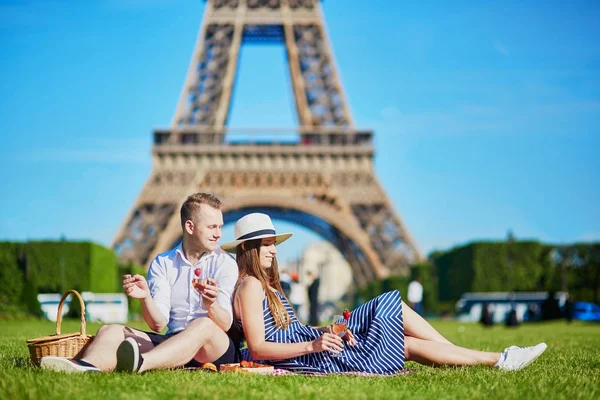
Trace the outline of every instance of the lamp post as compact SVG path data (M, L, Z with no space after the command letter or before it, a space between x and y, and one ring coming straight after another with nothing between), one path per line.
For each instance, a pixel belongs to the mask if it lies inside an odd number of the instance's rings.
M519 322L516 313L515 294L515 290L514 283L515 285L514 274L513 255L511 252L511 248L514 241L514 236L511 230L509 230L507 236L507 244L506 255L508 267L508 273L509 291L510 309L507 317L506 324L508 326L518 326Z
M65 242L66 240L64 234L61 237L60 256L59 260L60 272L60 277L61 293L65 293L65 258L64 254L65 250Z
M511 250L511 246L514 242L514 235L510 229L507 234L507 243L506 256L508 268L508 272L509 276L508 275L509 292L513 293L515 289L514 286L514 281L513 277L514 273L513 268L513 260Z

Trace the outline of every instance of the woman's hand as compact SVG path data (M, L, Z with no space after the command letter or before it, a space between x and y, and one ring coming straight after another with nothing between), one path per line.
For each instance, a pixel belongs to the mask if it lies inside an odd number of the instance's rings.
M349 343L348 344L349 346L353 346L357 344L357 342L352 332L348 329L347 328L346 334L341 338L345 341Z
M317 339L313 341L313 352L318 352L329 351L335 354L340 353L343 349L343 343L342 339L338 336L330 333L325 333Z

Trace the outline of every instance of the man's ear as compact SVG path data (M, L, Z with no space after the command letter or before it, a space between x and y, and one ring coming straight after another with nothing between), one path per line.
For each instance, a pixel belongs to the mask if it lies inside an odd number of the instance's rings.
M194 228L194 223L190 220L186 220L184 225L185 231L189 234L193 234Z

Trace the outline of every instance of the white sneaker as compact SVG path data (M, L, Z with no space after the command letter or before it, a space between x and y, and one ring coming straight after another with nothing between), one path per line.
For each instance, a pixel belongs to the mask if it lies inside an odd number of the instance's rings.
M90 364L84 361L77 359L70 359L62 357L46 356L41 359L40 366L43 369L66 372L67 373L101 372L101 370Z
M534 361L546 350L547 346L545 343L541 343L534 346L521 348L522 347L512 346L504 350L505 360L497 367L500 369L510 371L519 370L526 367Z

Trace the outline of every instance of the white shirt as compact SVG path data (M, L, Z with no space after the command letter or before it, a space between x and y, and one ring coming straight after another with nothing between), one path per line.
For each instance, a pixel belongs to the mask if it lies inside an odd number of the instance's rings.
M307 291L305 286L297 282L291 281L291 289L289 297L289 301L293 304L299 305L303 305L306 301L307 297Z
M420 283L416 281L411 281L408 287L408 298L409 302L414 303L419 303L422 301L423 295L423 287Z
M227 310L233 321L232 304L232 295L238 276L238 268L235 260L230 254L219 248L212 252L204 254L196 264L192 265L185 257L181 243L174 248L157 256L150 265L147 276L147 280L151 295L158 308L168 321L168 334L185 329L190 322L198 318L207 317L208 313L201 300L200 294L192 285L192 280L196 277L193 271L197 268L201 269L200 279L212 278L216 280L219 288L219 294L216 301L223 309Z

